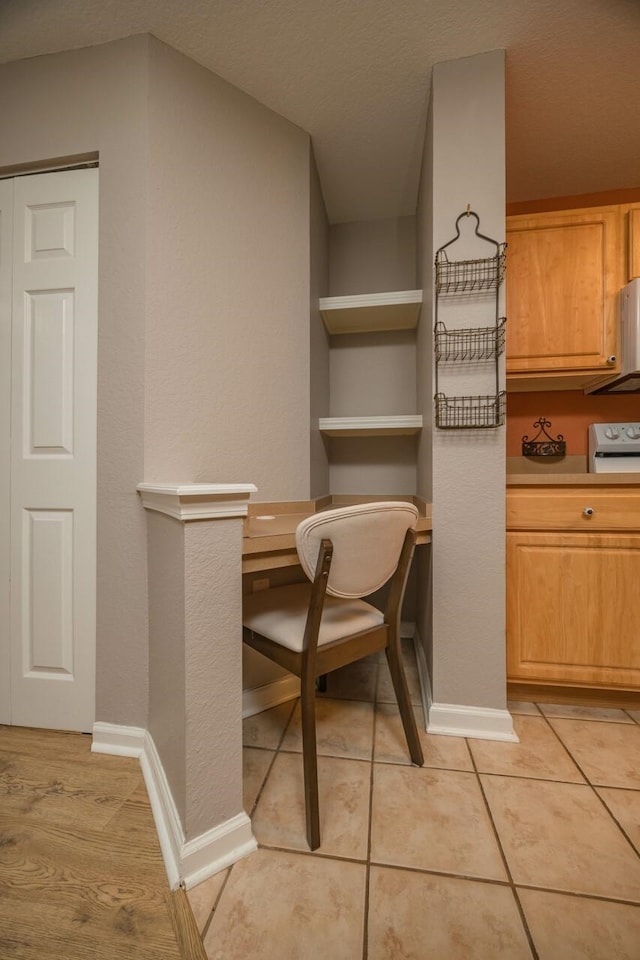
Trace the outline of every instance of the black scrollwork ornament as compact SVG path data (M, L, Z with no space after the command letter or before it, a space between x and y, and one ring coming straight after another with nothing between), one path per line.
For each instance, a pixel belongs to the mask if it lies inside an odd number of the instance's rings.
M566 450L566 443L562 434L558 434L557 438L553 438L548 432L546 428L551 426L551 422L544 417L541 417L533 423L533 428L539 428L537 434L530 440L528 435L522 436L522 456L539 457L565 456Z

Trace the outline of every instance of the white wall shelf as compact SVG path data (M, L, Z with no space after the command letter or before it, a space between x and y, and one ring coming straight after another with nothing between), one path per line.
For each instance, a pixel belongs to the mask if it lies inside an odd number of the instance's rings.
M338 297L319 298L319 306L327 331L331 334L345 334L414 329L417 325L422 299L422 290L410 290L394 292Z
M332 418L320 418L319 423L319 429L325 435L331 437L399 436L405 436L418 433L422 428L422 415L410 415L408 416L391 416Z

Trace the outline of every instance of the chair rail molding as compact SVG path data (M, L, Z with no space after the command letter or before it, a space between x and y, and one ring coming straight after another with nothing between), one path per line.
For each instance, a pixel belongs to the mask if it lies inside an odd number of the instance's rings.
M231 484L201 483L178 482L174 483L142 483L137 485L137 490L141 497L145 509L162 513L184 522L196 520L211 520L233 517L243 517L247 515L249 496L257 492L257 488L253 483Z

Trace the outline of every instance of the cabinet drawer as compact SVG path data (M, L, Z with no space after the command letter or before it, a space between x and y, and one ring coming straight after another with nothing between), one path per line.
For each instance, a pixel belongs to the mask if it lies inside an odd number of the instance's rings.
M588 533L592 531L640 531L640 491L631 488L610 490L584 487L579 490L574 489L546 491L512 490L507 491L507 530L562 530Z

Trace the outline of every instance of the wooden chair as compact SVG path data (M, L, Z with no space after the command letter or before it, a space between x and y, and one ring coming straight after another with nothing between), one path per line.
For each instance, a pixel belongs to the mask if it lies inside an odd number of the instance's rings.
M312 851L320 845L315 715L316 678L377 651L385 650L411 759L422 767L423 756L402 662L399 633L402 602L415 543L415 527L419 511L411 504L402 502L375 502L320 512L302 521L296 529L296 549L308 581L257 592L244 599L243 640L255 649L300 678L305 799L307 839ZM391 580L384 614L363 599Z

